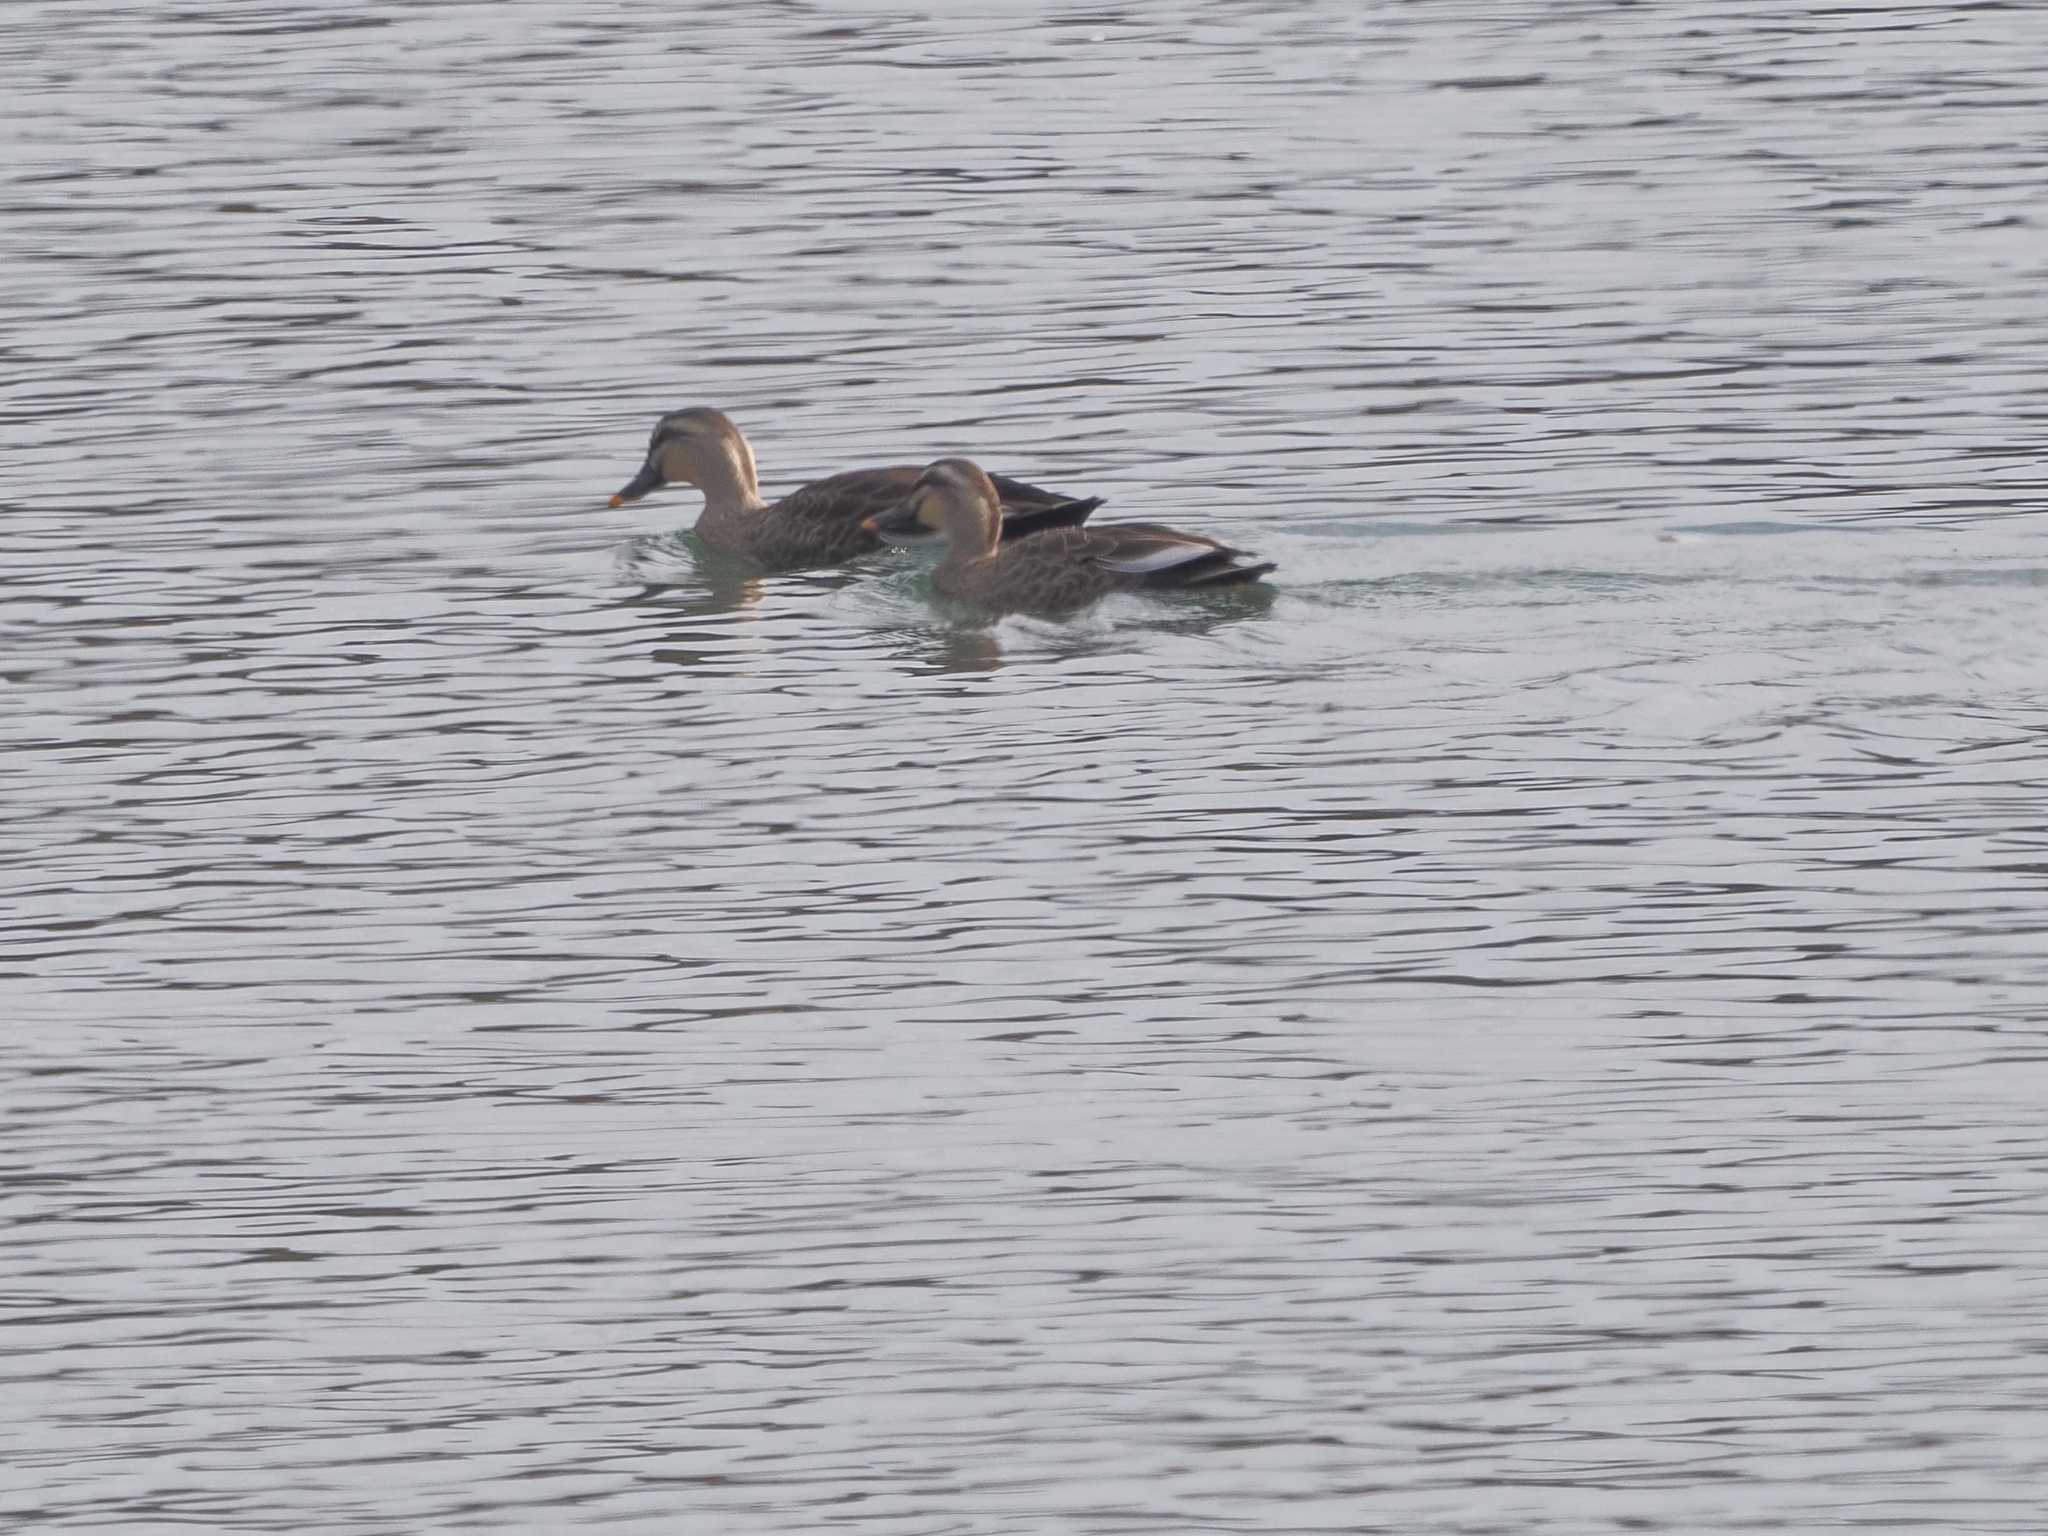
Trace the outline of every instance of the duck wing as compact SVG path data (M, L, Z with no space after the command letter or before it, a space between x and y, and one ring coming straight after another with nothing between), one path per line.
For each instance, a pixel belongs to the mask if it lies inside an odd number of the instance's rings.
M915 483L919 471L914 466L891 466L882 468L845 471L806 483L766 508L763 514L798 524L851 522L856 527L861 520L901 501Z
M861 525L870 518L879 519L903 502L921 474L921 467L905 465L841 472L803 485L757 514L755 540L774 564L793 559L839 561L875 548L879 540ZM1004 515L1005 541L1052 529L1079 527L1102 502L1100 497L1073 498L1005 477L996 477ZM919 542L938 535L921 528L889 537L891 543Z
M838 563L874 549L878 542L862 525L862 520L900 502L915 482L919 470L912 466L893 466L884 468L847 471L807 483L747 519L749 552L762 563L774 566Z
M1104 501L1099 496L1054 501L1043 505L1016 505L1005 499L1002 505L1003 514L1002 539L1006 542L1052 529L1080 527Z
M1069 503L1074 499L1063 492L1046 489L1002 474L991 474L990 478L1006 511L1045 509Z
M1087 555L1097 567L1125 580L1120 584L1161 588L1209 587L1253 582L1276 568L1274 561L1246 565L1247 553L1207 537L1157 524L1132 523L1093 527L1087 530Z

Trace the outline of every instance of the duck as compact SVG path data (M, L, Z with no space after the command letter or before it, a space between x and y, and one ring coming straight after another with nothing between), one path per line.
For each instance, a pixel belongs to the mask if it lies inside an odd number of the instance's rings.
M901 503L867 518L864 526L884 540L914 542L935 530L946 540L946 552L932 573L932 585L943 596L963 600L989 611L1053 613L1080 608L1113 591L1144 589L1216 589L1256 582L1277 567L1213 539L1155 523L1059 526L1004 541L999 488L989 475L971 460L954 456L926 465Z
M847 471L810 482L772 503L760 497L753 450L736 424L721 410L700 406L668 412L655 424L641 470L608 501L615 508L637 501L663 486L680 482L698 487L705 500L694 531L703 544L773 570L838 564L878 548L884 541L866 525L871 516L901 501L920 477L917 465L903 465ZM990 477L1001 505L1004 538L1079 526L1103 501L1098 497L1073 498L1010 478ZM900 542L916 542L915 530Z

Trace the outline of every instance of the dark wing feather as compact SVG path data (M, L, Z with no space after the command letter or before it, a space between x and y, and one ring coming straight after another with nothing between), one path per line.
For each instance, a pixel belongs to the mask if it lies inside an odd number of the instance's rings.
M1089 497L1067 500L1058 500L1042 506L1015 506L1006 499L1003 504L1002 538L1006 542L1052 529L1080 527L1103 502L1103 498Z
M991 474L990 478L1006 511L1012 509L1024 510L1049 508L1072 500L1064 493L1045 489L1005 475Z
M1115 524L1088 529L1088 558L1124 585L1159 588L1229 585L1254 580L1276 568L1270 562L1252 566L1241 565L1245 552L1203 536L1157 524Z

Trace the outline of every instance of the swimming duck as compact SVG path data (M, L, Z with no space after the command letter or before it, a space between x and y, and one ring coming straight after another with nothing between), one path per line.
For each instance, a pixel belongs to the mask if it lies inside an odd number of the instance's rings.
M665 485L678 482L694 485L704 494L704 506L694 529L703 543L772 569L835 564L877 548L880 541L866 520L902 500L919 478L919 469L907 465L843 472L807 484L770 504L758 492L754 455L743 434L723 412L705 406L669 412L656 423L642 469L609 500L613 508L632 502ZM993 478L1001 502L1004 538L1081 524L1102 498L1071 498L1005 477Z
M887 541L915 541L925 530L938 530L948 547L932 578L936 591L994 611L1057 611L1080 607L1114 590L1153 588L1208 589L1253 582L1274 569L1275 563L1240 564L1246 553L1208 538L1156 524L1141 523L1059 527L1007 542L1000 540L999 491L988 475L967 458L947 458L932 463L917 477L908 496L892 510L870 516L865 525Z

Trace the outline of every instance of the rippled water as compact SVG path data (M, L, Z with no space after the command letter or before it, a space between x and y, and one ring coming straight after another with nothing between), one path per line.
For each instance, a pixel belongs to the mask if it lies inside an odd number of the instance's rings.
M1170 0L1146 7L546 4L11 4L0 186L5 928L4 1522L8 1529L998 1533L2041 1531L2048 1337L2048 847L2043 646L2048 11L2033 7ZM748 428L771 490L835 468L954 452L1245 543L1283 562L1268 602L1115 601L1076 621L975 625L933 609L914 557L752 579L696 559L687 491L610 512L658 410L701 401Z

